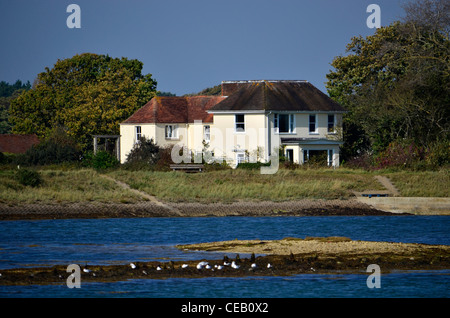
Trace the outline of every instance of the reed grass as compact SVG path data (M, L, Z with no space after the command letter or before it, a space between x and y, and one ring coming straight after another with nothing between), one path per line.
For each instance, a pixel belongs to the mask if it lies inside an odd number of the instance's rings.
M449 197L450 179L449 170L416 172L369 171L341 168L336 170L323 168L324 169L306 169L288 170L280 169L275 175L261 175L259 170L221 170L197 173L146 171L133 171L118 169L106 173L111 177L126 183L132 188L145 192L167 202L201 202L205 203L245 201L279 201L309 199L348 199L353 197L353 191L384 190L383 186L374 178L378 174L386 175L393 182L403 196L422 197ZM24 186L17 181L15 169L0 169L0 204L16 205L37 203L48 204L96 202L105 203L132 203L144 200L140 196L103 177L100 173L92 169L39 169L44 184L35 188Z
M435 171L414 172L406 171L390 173L386 173L383 175L387 176L400 192L402 196L409 197L448 197L450 194L450 171L446 169Z
M381 185L374 179L373 175L363 172L350 172L346 170L341 171L328 169L318 170L281 170L273 175L262 175L257 171L237 170L225 170L202 173L160 172L141 171L135 172L122 170L113 172L111 176L128 184L133 188L140 190L166 201L179 202L230 202L238 200L268 201L279 201L303 199L347 199L353 196L353 191L362 191L366 189L382 189Z
M85 202L120 203L132 203L140 200L140 197L128 190L124 190L111 181L101 177L95 170L90 169L64 170L39 170L43 180L43 185L34 188L21 185L16 179L16 170L4 170L0 171L0 203L10 204L9 205L38 203L47 204L76 203Z

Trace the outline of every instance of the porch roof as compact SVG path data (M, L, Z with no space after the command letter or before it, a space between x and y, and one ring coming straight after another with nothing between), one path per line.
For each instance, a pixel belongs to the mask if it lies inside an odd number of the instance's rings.
M281 138L281 143L285 145L341 145L345 142L342 141L326 139L327 138Z

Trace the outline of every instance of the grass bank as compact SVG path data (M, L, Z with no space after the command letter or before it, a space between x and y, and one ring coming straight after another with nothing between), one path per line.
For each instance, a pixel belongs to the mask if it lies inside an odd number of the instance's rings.
M381 174L389 178L399 191L403 197L448 197L450 193L450 171L442 169L438 171L432 171L412 172L408 171L396 172L382 172Z
M315 169L279 170L275 175L261 175L258 170L222 170L191 174L179 172L128 171L121 168L107 172L110 177L128 184L132 188L142 191L166 202L198 202L202 203L246 201L280 201L310 199L348 199L353 197L353 191L376 190L385 190L375 178L377 174L387 175L399 190L402 196L448 197L448 190L450 186L449 170L417 172L396 172L382 171L372 172L350 169ZM44 184L34 188L21 185L15 176L17 171L13 169L0 169L0 204L16 205L23 204L49 204L98 202L103 203L133 203L144 200L140 196L119 186L112 181L102 177L100 173L92 169L59 169L54 167L39 169Z
M17 180L16 176L17 170L0 170L0 203L11 205L24 204L32 204L36 203L47 204L75 203L82 202L121 203L132 203L142 199L130 191L125 190L119 187L113 182L101 177L94 169L54 170L43 169L39 171L43 180L42 186L36 187L23 186Z
M173 202L230 202L238 200L273 201L280 201L300 199L347 199L354 195L352 191L358 191L366 189L383 189L371 174L346 170L321 169L317 170L281 170L272 175L261 175L258 170L251 171L237 169L233 170L213 171L204 173L157 172L133 171L118 170L109 174L113 177L128 184L133 188L140 190L166 201Z

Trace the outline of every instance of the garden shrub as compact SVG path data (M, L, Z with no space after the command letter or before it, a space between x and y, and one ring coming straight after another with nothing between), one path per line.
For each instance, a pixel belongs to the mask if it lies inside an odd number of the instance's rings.
M42 180L41 176L38 171L20 168L17 173L16 176L18 182L23 185L26 186L36 187L42 184Z
M395 141L390 143L387 148L378 155L375 159L375 167L379 169L394 167L399 168L411 168L419 161L424 159L424 153L423 149L415 145L414 142L399 141Z
M161 170L164 170L165 166L169 164L159 160L163 154L164 160L170 158L170 153L169 148L165 148L165 150L161 152L161 148L155 143L153 139L148 139L143 136L138 143L136 143L128 155L124 167L127 169L138 170L145 169L149 169L153 170L156 164Z
M444 141L439 141L432 144L429 148L426 154L426 161L428 165L434 168L442 167L450 165L450 140L442 140Z
M23 155L19 157L18 163L25 165L40 165L59 164L65 162L74 162L79 160L81 153L75 141L61 129L56 129L50 136L39 144L32 147Z
M117 166L118 166L119 162L115 156L106 151L98 151L95 155L91 152L86 153L83 159L83 165L89 167L91 167L97 169L104 169L111 168Z

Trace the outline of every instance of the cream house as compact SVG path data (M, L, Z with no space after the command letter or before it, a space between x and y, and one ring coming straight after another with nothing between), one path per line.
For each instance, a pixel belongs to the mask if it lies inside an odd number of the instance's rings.
M339 167L339 147L342 143L342 114L346 112L342 107L312 85L306 81L277 81L259 80L257 81L222 81L222 96L168 97L156 97L120 125L121 143L121 162L125 162L128 153L141 136L152 138L161 146L172 144L182 145L194 153L203 152L206 144L216 160L225 160L233 165L248 161L269 161L271 155L277 154L280 148L284 149L284 154L289 160L301 164L319 155L329 166Z

